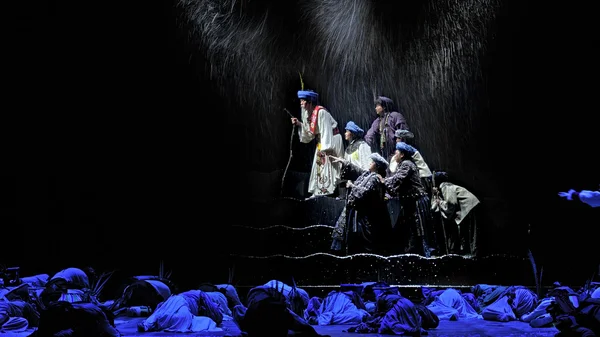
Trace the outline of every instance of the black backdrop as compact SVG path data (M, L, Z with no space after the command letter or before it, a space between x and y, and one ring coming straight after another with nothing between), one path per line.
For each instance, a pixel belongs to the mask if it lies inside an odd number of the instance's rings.
M226 229L244 213L246 206L235 201L236 188L243 177L240 167L230 165L244 142L252 142L240 135L224 135L220 128L211 123L222 114L222 99L200 66L202 60L189 64L190 49L185 44L185 34L177 29L172 16L167 15L166 25L142 7L125 11L52 5L19 15L8 29L5 102L11 111L6 113L3 172L1 179L2 263L22 265L28 271L42 271L87 263L108 267L113 265L141 272L154 268L159 255L178 260L183 267L189 259L210 256L214 264L229 243ZM521 218L518 234L507 236L506 246L518 241L523 247L530 245L546 263L559 267L580 256L596 257L592 232L599 222L598 211L554 198L555 192L571 188L594 188L600 181L597 166L597 126L592 121L595 94L588 83L595 68L589 42L591 24L584 8L547 8L515 1L505 3L484 73L489 86L490 112L481 118L483 130L479 149L481 166L494 173L515 218ZM525 223L531 223L535 236L533 240L523 237Z

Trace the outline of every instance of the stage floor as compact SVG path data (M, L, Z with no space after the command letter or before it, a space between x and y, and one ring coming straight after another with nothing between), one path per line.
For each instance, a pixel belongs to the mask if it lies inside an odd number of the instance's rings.
M429 330L429 336L436 337L449 337L453 336L476 337L503 337L532 336L548 337L553 336L559 331L554 328L531 328L527 323L519 322L494 322L482 320L464 320L462 321L441 321L439 327L433 330ZM176 336L180 337L221 336L237 337L241 335L240 331L232 321L228 321L224 322L224 331L222 332L180 334L176 333L155 332L151 333L145 332L141 333L137 331L136 326L143 318L118 317L115 322L119 331L122 333L123 337L132 336ZM338 325L334 326L314 326L318 333L334 337L371 336L388 336L390 335L367 334L361 334L342 332L350 327L350 325Z

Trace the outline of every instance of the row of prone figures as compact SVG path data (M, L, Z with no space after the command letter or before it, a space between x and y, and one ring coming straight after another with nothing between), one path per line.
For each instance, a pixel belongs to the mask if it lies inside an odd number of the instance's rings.
M402 295L398 287L393 287L381 282L365 282L358 284L342 284L323 298L311 296L303 288L273 280L249 290L243 301L232 284L201 284L195 289L180 292L169 279L150 276L132 277L123 290L111 299L101 300L98 289L91 286L89 273L77 268L68 268L50 278L46 274L23 279L19 286L0 289L0 328L2 332L31 331L29 336L36 337L57 336L120 337L123 321L115 319L124 316L144 316L137 319L137 331L142 332L212 332L240 330L248 337L285 337L291 330L295 336L314 337L322 336L315 330L314 325L346 325L346 332L400 335L421 335L438 327L440 320L450 321L480 319L502 322L520 321L533 327L555 326L558 330L557 336L597 336L600 332L600 284L589 282L578 291L557 284L542 298L526 287L479 284L465 292L460 289L421 287L421 299L410 299Z

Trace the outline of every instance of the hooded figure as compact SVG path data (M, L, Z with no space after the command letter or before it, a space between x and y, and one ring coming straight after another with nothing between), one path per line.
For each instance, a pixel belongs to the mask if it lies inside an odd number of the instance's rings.
M343 147L343 141L339 131L337 122L331 115L328 110L318 104L318 99L319 95L313 91L303 91L298 91L302 113L302 119L292 118L291 120L294 125L299 126L299 138L302 143L308 143L316 139L316 148L309 180L308 192L314 196L325 195L329 195L335 192L340 179L340 168L339 164L333 164L328 158L328 154L337 157L342 157L344 152Z
M379 96L375 101L375 109L378 116L372 124L365 137L366 142L375 150L385 158L389 160L395 151L395 132L400 129L407 130L409 129L408 125L404 116L394 108L394 103L389 97Z

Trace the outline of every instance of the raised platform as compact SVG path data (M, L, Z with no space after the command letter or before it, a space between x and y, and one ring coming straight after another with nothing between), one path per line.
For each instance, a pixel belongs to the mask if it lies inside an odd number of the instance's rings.
M534 286L533 273L529 261L523 258L502 255L474 258L452 255L427 259L417 255L384 256L361 254L341 257L326 253L315 253L304 256L290 256L281 254L269 256L257 256L235 255L230 258L235 268L235 282L239 285L260 285L273 278L289 283L293 277L299 286L306 285L337 285L348 282L383 281L393 285L422 285L460 287L471 286L479 283Z
M500 254L474 257L453 255L427 258L412 254L385 256L366 254L343 256L333 253L330 249L332 240L331 235L337 219L345 205L345 200L327 197L304 199L298 192L285 194L290 196L269 200L266 189L263 197L254 196L249 207L249 213L244 215L241 222L234 223L228 235L235 244L227 247L229 254L228 267L234 270L232 283L240 289L248 289L275 279L292 285L292 278L299 287L303 287L313 296L323 296L343 283L355 283L367 281L383 281L391 285L401 287L404 297L421 301L420 287L424 285L436 287L452 287L467 291L474 285L481 283L493 284L535 286L531 262L523 256ZM264 177L256 176L257 183L267 186L272 182Z
M322 197L303 201L284 199L275 200L270 203L257 204L249 218L254 220L232 226L230 236L235 244L228 248L231 255L229 263L231 267L235 266L234 283L238 285L260 285L272 279L278 279L288 283L294 278L298 285L338 285L345 282L372 281L377 280L396 285L419 285L424 284L458 286L472 285L480 283L533 285L534 281L531 264L527 258L503 254L475 257L452 255L429 258L411 254L388 256L361 254L350 256L334 255L330 249L332 240L331 235L337 219L346 201L327 197ZM264 222L257 220L261 218L263 214ZM274 218L280 223L273 223Z

